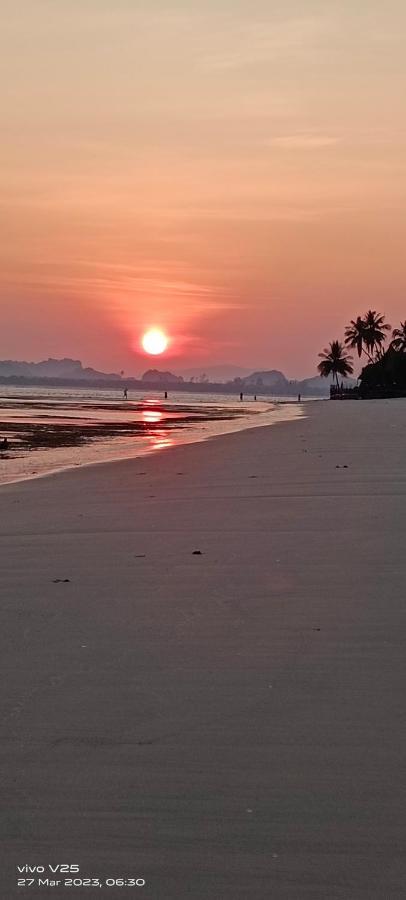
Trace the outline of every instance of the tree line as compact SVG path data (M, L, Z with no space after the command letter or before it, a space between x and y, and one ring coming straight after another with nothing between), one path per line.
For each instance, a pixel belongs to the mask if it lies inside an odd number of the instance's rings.
M385 316L374 310L368 310L364 316L359 316L345 328L344 344L338 340L331 341L319 356L321 360L317 367L319 374L323 377L334 377L338 388L339 386L339 377L345 378L353 374L352 356L347 354L347 348L356 350L359 358L364 354L370 365L379 362L383 357L386 351L385 345L391 330L391 325L385 321ZM388 348L398 353L406 353L406 320L400 323L400 327L392 330L391 340Z

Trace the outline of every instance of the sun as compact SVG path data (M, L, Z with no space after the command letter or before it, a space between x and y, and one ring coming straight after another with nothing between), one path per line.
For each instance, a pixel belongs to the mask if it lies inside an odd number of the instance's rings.
M143 336L141 343L145 352L151 355L160 355L167 349L168 343L168 339L162 330L156 328L148 330Z

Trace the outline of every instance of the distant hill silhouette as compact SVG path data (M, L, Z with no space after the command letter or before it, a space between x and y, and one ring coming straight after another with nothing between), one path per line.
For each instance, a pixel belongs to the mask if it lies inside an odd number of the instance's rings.
M153 384L154 383L158 383L162 385L169 384L179 383L183 383L184 380L182 376L177 376L170 372L166 371L160 371L156 369L150 369L145 372L142 376L142 382Z
M132 390L141 390L158 385L163 389L182 390L188 392L214 392L228 394L236 394L242 392L248 395L290 397L298 395L328 397L329 393L329 381L318 376L302 380L289 380L280 370L258 370L242 377L235 377L226 382L209 380L209 374L213 369L224 372L224 368L234 371L239 367L216 367L210 368L187 381L181 376L168 371L149 369L138 379L120 374L100 372L90 367L84 367L80 361L68 358L60 359L50 358L37 363L33 362L6 360L0 361L0 383L27 385L51 384L63 387L79 385L85 386L91 383L93 387L121 389L123 385ZM346 388L356 383L349 378L345 383Z
M289 382L283 373L277 370L270 370L268 371L257 371L241 379L243 386L247 387L249 386L257 388L259 392L261 388L272 389L277 393L280 392L285 392L289 387Z
M50 378L101 380L99 379L120 380L121 376L115 373L106 373L100 372L90 367L84 368L81 361L68 358L60 359L48 358L50 359L35 363L31 362L7 360L0 361L0 376L8 377L13 376L27 378L33 377L38 378Z

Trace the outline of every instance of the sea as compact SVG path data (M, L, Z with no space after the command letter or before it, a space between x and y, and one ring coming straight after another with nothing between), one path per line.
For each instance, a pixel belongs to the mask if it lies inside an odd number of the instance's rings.
M0 484L35 478L67 469L161 452L178 445L211 439L219 435L295 419L305 414L305 402L298 403L297 398L259 397L256 401L251 397L240 401L238 397L219 394L170 392L166 399L162 390L154 392L129 391L127 401L120 390L105 390L88 387L73 388L0 386L0 448L5 437L8 447L0 451Z

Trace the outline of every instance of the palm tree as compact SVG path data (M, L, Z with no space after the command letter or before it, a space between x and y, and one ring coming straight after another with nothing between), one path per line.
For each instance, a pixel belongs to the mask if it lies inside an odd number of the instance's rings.
M369 310L365 316L366 337L365 341L367 349L372 357L376 354L376 358L378 359L382 356L383 350L383 345L386 340L387 336L385 332L391 329L391 326L385 322L385 316L374 310Z
M381 356L383 351L383 345L387 336L385 332L389 330L391 326L385 322L385 317L374 310L368 310L363 317L358 316L356 320L351 320L350 324L345 331L345 344L356 349L360 358L362 351L366 354L370 362L374 362L374 355L378 360Z
M358 316L356 320L351 320L350 325L345 328L345 344L350 347L356 349L359 357L361 357L362 352L366 353L371 362L372 358L364 346L367 342L367 331L365 319L360 316Z
M400 328L393 329L392 335L391 348L398 351L405 352L406 350L406 320L400 323Z
M344 346L338 340L331 341L328 348L325 348L323 352L318 355L322 360L317 367L321 376L326 378L331 375L335 376L337 387L339 387L338 375L345 377L353 373L352 358L346 355Z

